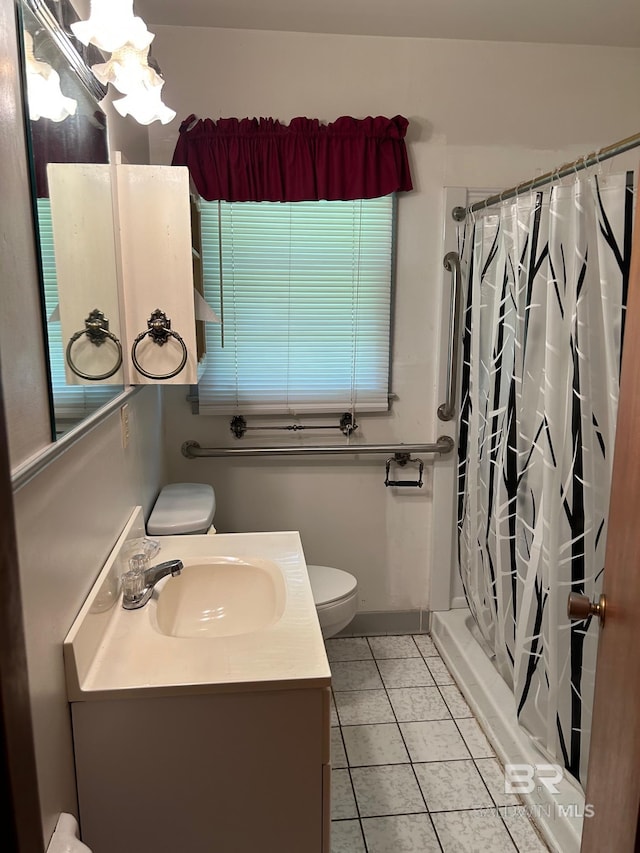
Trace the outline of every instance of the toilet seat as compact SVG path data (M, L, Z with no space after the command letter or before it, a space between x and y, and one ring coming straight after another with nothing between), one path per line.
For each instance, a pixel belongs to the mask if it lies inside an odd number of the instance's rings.
M316 607L320 607L336 603L357 593L357 579L348 572L331 567L310 565L307 568Z
M320 627L325 638L332 637L348 625L354 617L357 611L357 579L349 573L332 567L308 565L307 567Z

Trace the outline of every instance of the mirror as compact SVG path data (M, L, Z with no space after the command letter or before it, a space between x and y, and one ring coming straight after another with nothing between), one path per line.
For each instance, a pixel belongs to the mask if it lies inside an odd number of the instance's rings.
M33 204L41 257L42 298L45 332L48 349L54 439L69 431L123 390L119 336L119 319L106 115L99 105L106 92L90 71L90 65L104 61L101 53L92 47L86 48L71 36L70 24L79 19L69 0L21 0L25 110L31 159Z

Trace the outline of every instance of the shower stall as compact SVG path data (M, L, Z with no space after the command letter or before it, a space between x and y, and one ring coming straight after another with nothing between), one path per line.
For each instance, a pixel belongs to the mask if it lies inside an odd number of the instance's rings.
M588 758L598 633L597 618L569 621L566 599L572 591L596 600L601 593L627 290L629 280L635 183L633 171L602 170L600 153L476 204L456 208L454 279L459 278L457 299L452 300L452 329L458 317L458 364L450 348L450 375L456 392L456 437L458 452L454 494L456 529L451 556L465 596L453 610L433 613L431 633L505 765L527 765L515 771L528 815L534 819L551 848L566 853L579 850Z

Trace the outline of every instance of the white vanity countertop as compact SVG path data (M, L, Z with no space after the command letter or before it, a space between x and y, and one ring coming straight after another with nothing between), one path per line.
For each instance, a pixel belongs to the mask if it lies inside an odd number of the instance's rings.
M150 691L163 696L200 693L281 689L329 686L331 676L308 576L299 533L289 532L157 537L162 544L161 551L152 562L213 556L265 559L277 564L282 571L286 589L284 612L276 623L254 633L225 637L187 638L168 636L158 631L154 616L155 600L137 610L123 610L117 579L122 570L118 552L126 539L141 535L141 511L137 510L125 529L65 640L64 653L69 701L84 701L149 696Z

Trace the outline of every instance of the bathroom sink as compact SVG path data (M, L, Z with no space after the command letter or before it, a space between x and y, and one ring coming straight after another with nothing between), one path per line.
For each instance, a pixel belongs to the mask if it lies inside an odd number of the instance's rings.
M144 536L144 518L141 507L135 508L65 639L64 652L68 696L71 702L99 701L116 697L141 698L226 693L235 688L260 691L295 682L300 687L329 687L330 671L298 531L159 536L161 550L154 562L182 561L182 575L164 577L155 585L151 599L142 608L130 610L123 608L120 577L128 565L129 541Z
M275 563L264 559L243 559L232 557L202 557L184 561L184 567L180 575L166 578L157 585L152 601L155 606L154 628L166 636L185 638L229 637L257 632L277 623L285 609L286 591L283 573Z

